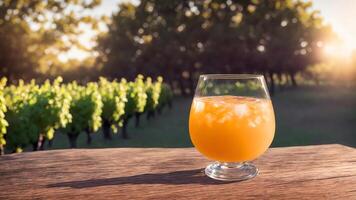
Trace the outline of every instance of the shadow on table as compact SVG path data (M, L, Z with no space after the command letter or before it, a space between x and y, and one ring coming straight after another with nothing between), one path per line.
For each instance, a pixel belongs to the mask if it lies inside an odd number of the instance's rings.
M187 184L227 184L232 182L223 182L214 180L205 176L202 169L197 169L193 170L178 171L166 173L161 173L143 174L131 176L119 177L114 178L94 179L79 181L73 181L58 183L51 184L46 187L64 187L79 188L77 189L84 188L113 185L130 184L170 184L174 185Z

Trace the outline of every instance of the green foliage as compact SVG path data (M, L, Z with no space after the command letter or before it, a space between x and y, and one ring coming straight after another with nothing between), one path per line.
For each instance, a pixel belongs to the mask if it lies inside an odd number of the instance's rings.
M72 117L71 122L66 125L61 131L67 134L75 134L79 135L83 131L89 128L90 131L95 132L100 128L102 123L101 119L102 109L103 105L101 96L98 90L98 83L89 83L85 86L80 86L75 82L66 85L65 87L67 91L70 95L72 99L70 106L70 113Z
M144 78L142 75L138 75L135 80L134 82L129 82L128 85L127 96L126 94L127 102L125 108L125 117L129 117L136 113L143 113L147 102L146 86L145 85Z
M64 52L73 47L84 49L83 45L79 43L79 38L75 37L82 31L78 28L80 24L85 24L93 27L97 26L97 20L84 11L91 9L100 4L101 0L68 0L64 1L52 0L41 1L37 0L0 0L0 61L1 65L0 76L29 78L42 73L54 73L60 71L57 66L63 66L58 57L59 52Z
M147 98L147 100L144 111L154 111L158 105L159 103L160 94L162 90L162 85L163 79L162 77L158 77L156 82L152 83L152 79L149 77L148 77L145 82L145 87Z
M6 117L9 123L7 139L9 142L9 147L13 150L24 147L30 143L36 143L40 135L42 135L49 140L53 138L55 129L66 126L67 123L71 121L71 115L69 112L71 97L61 85L62 80L61 76L52 83L48 80L40 86L35 84L33 79L30 84L24 84L24 82L20 80L18 86L11 85L11 86L5 89L5 94L8 111Z
M30 134L37 138L38 134L42 134L49 139L53 139L54 130L63 127L65 127L67 123L71 121L72 117L69 111L70 107L71 97L64 87L61 87L62 78L58 77L52 84L48 81L47 81L42 85L37 90L31 91L32 98L30 101L31 116L31 120L38 128L39 132Z
M107 120L110 124L113 124L112 128L116 133L117 131L116 126L121 126L122 124L122 117L124 114L127 100L126 96L128 84L126 80L124 79L123 78L120 82L114 81L111 82L106 79L102 77L101 77L99 81L99 92L102 97L103 107L102 116L103 120Z
M322 49L321 44L333 35L330 27L323 25L323 21L317 11L313 10L309 1L288 0L258 1L251 0L241 1L197 0L188 2L177 0L173 0L168 2L160 0L143 0L137 5L126 3L121 4L118 12L113 15L108 33L100 38L98 50L104 62L104 72L114 77L119 76L128 76L132 77L138 72L151 75L163 74L169 82L177 83L183 93L188 89L192 92L198 75L204 73L254 73L273 74L289 74L294 76L297 72L302 72L312 64L319 62Z
M6 84L6 78L2 78L0 81L0 146L2 146L6 144L6 142L4 138L5 133L6 135L8 123L5 118L5 113L7 110L7 108L5 104L5 100L3 92L4 88L4 87Z
M26 145L30 143L27 133L33 132L37 131L35 126L30 121L30 108L29 104L30 100L30 91L36 88L38 88L32 80L30 84L24 84L23 80L19 80L19 84L17 86L13 85L6 87L4 91L5 95L6 103L8 110L6 114L6 120L9 122L8 133L6 137L7 143L7 147L13 151L14 151L18 148L22 148L26 146Z
M119 82L115 80L109 81L102 77L98 83L94 82L90 82L85 85L81 85L76 82L72 82L67 84L62 84L62 79L60 76L51 83L48 79L42 84L36 84L35 79L26 84L23 80L19 80L18 85L11 85L4 87L6 83L6 79L1 79L0 89L0 133L1 145L5 145L4 135L6 132L6 147L13 152L20 152L29 144L35 144L40 141L40 135L50 140L52 139L56 130L69 135L78 135L84 131L97 132L102 125L104 119L111 125L113 130L117 132L117 127L122 127L124 119L129 117L138 112L153 111L159 105L164 105L169 98L171 92L168 86L162 83L163 79L160 76L155 83L149 76L145 82L143 75L138 75L134 82L127 82L124 78Z

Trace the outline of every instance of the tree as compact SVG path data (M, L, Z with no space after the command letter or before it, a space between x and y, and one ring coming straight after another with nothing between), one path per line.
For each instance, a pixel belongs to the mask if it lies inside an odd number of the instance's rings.
M296 73L303 71L309 66L320 61L320 44L325 39L323 35L329 32L329 27L322 26L322 20L317 11L310 11L312 4L309 2L295 1L264 1L254 8L255 10L247 18L251 24L256 21L255 32L258 36L258 47L256 52L260 59L264 63L258 63L259 66L264 65L265 73L269 74L272 90L273 92L275 75L288 74L292 80L292 84L296 85L295 77Z
M45 1L37 0L4 0L0 2L0 77L8 77L12 80L16 78L30 79L34 76L38 76L41 72L48 73L54 73L53 67L60 65L58 55L60 52L68 50L71 46L76 46L79 48L83 48L78 42L76 37L79 33L78 26L81 22L95 25L95 21L92 17L85 15L83 11L90 9L100 4L100 0L69 0L65 1L49 0Z
M112 18L108 33L100 37L97 49L104 65L104 74L114 77L127 76L132 78L138 73L155 77L162 73L173 87L179 87L182 93L193 92L195 79L202 73L262 73L269 76L270 84L274 89L275 76L289 75L294 83L296 73L303 71L310 65L319 62L318 56L324 35L331 30L322 24L322 20L318 13L311 8L311 3L297 0L249 1L224 1L218 0L186 1L142 0L138 6L128 3L120 4L120 9Z

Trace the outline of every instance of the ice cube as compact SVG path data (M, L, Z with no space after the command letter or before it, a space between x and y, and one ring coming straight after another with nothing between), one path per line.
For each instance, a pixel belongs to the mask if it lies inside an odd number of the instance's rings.
M232 120L233 114L234 113L229 112L227 113L216 122L221 123L226 123L224 122L228 121Z
M212 127L212 124L214 120L215 122L215 118L214 115L210 114L206 114L205 117L205 121L208 127Z
M254 128L258 125L253 121L249 121L248 123L248 127L249 126L253 128Z
M238 104L240 105L235 105L234 108L235 113L238 117L242 117L246 115L248 112L248 106L244 104Z
M261 123L262 122L262 118L259 116L257 116L254 121L255 124L257 125Z

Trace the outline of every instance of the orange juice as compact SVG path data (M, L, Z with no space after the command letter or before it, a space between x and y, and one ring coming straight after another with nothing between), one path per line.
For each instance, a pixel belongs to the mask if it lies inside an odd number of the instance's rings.
M189 126L190 136L193 143L197 150L210 159L222 162L236 162L249 161L258 157L266 151L272 142L275 130L275 122L274 113L271 101L267 99L261 99L248 97L230 96L213 96L209 97L195 97L190 111Z

